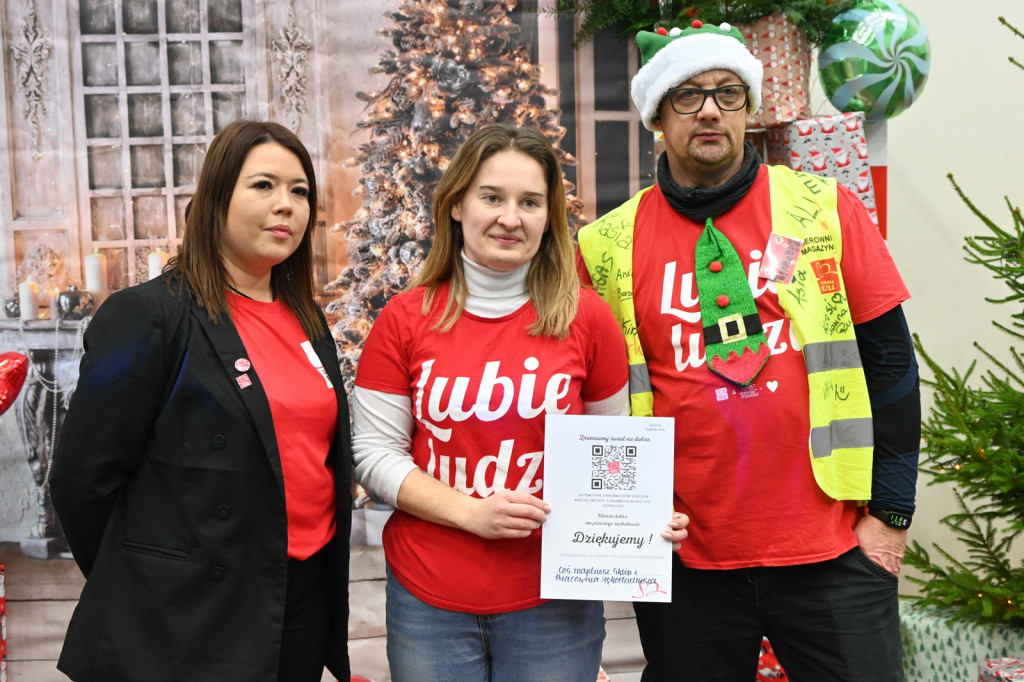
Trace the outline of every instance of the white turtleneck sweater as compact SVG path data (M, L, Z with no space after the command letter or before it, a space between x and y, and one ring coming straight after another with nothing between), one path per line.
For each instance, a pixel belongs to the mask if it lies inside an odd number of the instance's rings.
M355 385L352 396L354 432L353 449L355 464L354 478L375 496L393 506L397 506L398 492L405 477L417 467L411 456L411 437L414 426L411 397L366 389ZM479 317L496 318L511 314L530 300L526 280L529 263L509 272L496 271L470 261L463 252L462 257L468 294L464 310ZM629 415L628 383L614 395L604 400L584 403L584 413L600 415Z

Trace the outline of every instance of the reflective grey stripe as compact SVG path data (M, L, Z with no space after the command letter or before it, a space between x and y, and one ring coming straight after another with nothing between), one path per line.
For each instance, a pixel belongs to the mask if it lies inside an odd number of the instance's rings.
M813 428L811 432L811 441L812 457L817 458L830 456L833 450L846 448L873 447L873 427L871 418L837 419L827 426Z
M803 347L803 351L807 373L812 373L837 369L848 369L862 367L860 355L856 340L843 341L818 342L808 344Z
M652 392L652 388L647 365L646 363L642 363L629 366L629 391L631 395Z

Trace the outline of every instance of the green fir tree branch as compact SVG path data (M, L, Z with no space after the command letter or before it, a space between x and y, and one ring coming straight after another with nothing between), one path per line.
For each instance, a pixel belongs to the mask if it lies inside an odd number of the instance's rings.
M1016 35L1019 37L1024 38L1024 34L1014 26L1009 23L1004 17L998 17L999 22L1011 30ZM1024 70L1024 65L1013 57L1011 56L1007 59L1014 65Z
M915 335L914 345L932 375L921 383L932 389L933 404L922 424L922 472L931 478L929 484L944 483L953 485L960 511L940 519L966 551L967 559L959 560L949 551L933 543L934 557L916 541L908 547L904 563L917 569L923 577L907 577L920 588L920 595L912 597L924 605L946 608L953 618L983 623L1004 623L1024 629L1024 615L1019 606L1024 597L1024 562L1011 560L1013 543L1024 533L1024 357L1014 346L1009 348L1010 361L1002 359L975 342L973 347L992 367L976 377L977 359L964 371L943 368L925 350L919 337ZM1012 222L1010 228L997 224L973 203L950 173L948 177L957 195L986 228L985 232L965 238L965 261L982 266L992 277L1006 285L1009 293L1002 297L985 299L992 304L1011 305L1011 324L993 320L993 325L1014 337L1024 339L1024 222L1020 209L1005 198ZM1023 40L1024 34L1000 16L1000 21Z
M669 1L667 12L662 14L662 3L657 0L559 0L554 8L541 11L570 18L583 17L575 36L576 45L581 45L591 41L598 32L612 29L619 37L630 38L641 30L653 30L658 26L688 26L694 19L713 24L728 22L735 24L748 24L774 13L782 13L805 34L810 45L820 44L834 17L855 5L858 0L834 0L830 3L819 0L791 0L787 2L777 2L770 0L698 0L694 2L675 0Z

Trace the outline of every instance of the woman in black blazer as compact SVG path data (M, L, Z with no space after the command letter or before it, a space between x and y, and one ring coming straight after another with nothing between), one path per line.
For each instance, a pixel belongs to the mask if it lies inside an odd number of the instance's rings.
M316 223L316 180L309 154L294 134L273 122L235 121L211 142L189 210L182 244L160 277L111 295L88 326L78 385L63 425L50 482L53 501L73 554L87 580L69 627L58 667L75 680L173 680L318 682L326 665L338 679L349 680L347 641L351 468L349 418L335 344L314 298L312 233Z

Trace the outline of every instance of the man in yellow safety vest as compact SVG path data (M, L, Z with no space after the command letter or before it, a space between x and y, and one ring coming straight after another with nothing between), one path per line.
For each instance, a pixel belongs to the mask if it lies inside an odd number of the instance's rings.
M611 306L620 323L629 354L632 413L675 418L675 508L689 516L688 537L674 557L672 604L635 604L647 664L642 681L754 680L762 636L767 636L791 681L837 680L903 681L896 584L913 515L920 430L918 367L900 303L910 297L876 227L859 199L833 180L764 164L754 146L745 140L746 117L760 106L763 68L733 26L693 26L637 36L643 64L632 82L632 96L646 127L664 136L655 185L579 231L579 271Z

